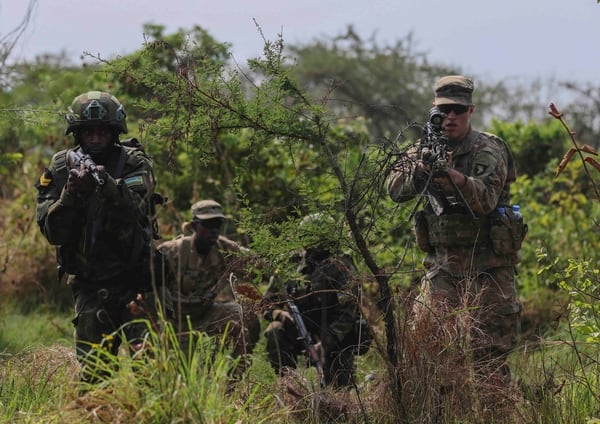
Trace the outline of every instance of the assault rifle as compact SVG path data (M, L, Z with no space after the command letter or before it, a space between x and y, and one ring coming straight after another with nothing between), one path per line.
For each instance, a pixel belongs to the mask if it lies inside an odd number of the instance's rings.
M307 329L299 309L296 304L292 300L296 293L296 285L288 284L286 288L287 294L288 294L287 303L299 334L298 339L302 341L305 353L310 361L316 368L319 376L319 381L321 388L325 387L324 373L321 358L319 353L310 334Z
M82 167L88 170L95 181L97 185L102 186L105 184L105 180L103 176L104 173L99 170L96 164L89 154L86 154L81 151L76 151L72 150L69 153L71 159L75 167Z
M440 215L451 203L442 190L433 180L434 177L438 177L447 174L450 154L447 137L442 132L442 126L445 115L436 107L432 107L429 112L429 118L423 129L423 135L419 147L418 159L424 164L428 166L429 170L425 181L421 182L422 188L417 201L409 216L409 220L414 216L424 196L427 194L431 205L436 215ZM454 193L471 218L475 219L475 215L469 206L460 190L448 175L447 177L452 185Z

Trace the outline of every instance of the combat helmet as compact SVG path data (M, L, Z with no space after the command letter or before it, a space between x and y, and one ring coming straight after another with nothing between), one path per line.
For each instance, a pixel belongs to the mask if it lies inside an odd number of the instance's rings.
M304 216L299 223L300 236L305 247L316 246L326 246L331 247L339 242L339 231L341 224L336 222L333 217L322 212L318 212Z
M123 106L116 97L107 92L95 91L89 91L78 96L74 99L68 110L66 117L68 125L64 135L67 135L83 125L96 124L108 125L118 131L116 133L127 133L126 118L126 114Z

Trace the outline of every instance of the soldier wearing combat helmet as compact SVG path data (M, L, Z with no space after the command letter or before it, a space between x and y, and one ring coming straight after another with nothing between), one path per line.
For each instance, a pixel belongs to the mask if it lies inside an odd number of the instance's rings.
M506 143L495 135L474 130L471 126L471 117L475 109L472 98L474 87L473 81L460 74L441 77L435 84L434 106L443 117L441 128L449 156L438 170L421 159L419 144L401 156L393 166L388 177L387 186L391 199L397 202L404 202L416 197L425 189L424 182L432 181L437 189L437 193L427 191L425 207L415 215L415 230L418 246L425 251L424 267L426 274L422 281L421 302L416 302L415 319L420 319L428 311L442 315L448 312L447 308L457 308L463 299L478 299L477 331L473 335L473 353L476 363L476 375L484 379L493 374L503 386L511 377L505 358L517 343L521 307L516 295L514 266L519 262L518 253L524 234L522 221L510 214L510 185L515 181L516 173L511 153ZM500 216L499 211L506 211L506 216Z
M73 134L74 147L56 153L36 184L38 191L36 217L41 231L48 241L57 248L57 259L61 275L66 276L73 293L76 315L74 319L77 356L83 366L82 379L93 382L99 375L90 365L97 352L95 346L101 346L116 355L123 333L132 349L140 349L145 325L129 323L135 318L143 318L154 312L154 305L150 266L152 228L149 215L151 198L155 187L155 183L151 161L141 150L120 145L119 134L127 132L125 109L117 98L107 92L91 91L75 97L68 111L66 134ZM105 337L113 333L115 337L110 343ZM139 316L140 310L146 311L143 316ZM123 325L124 332L117 332Z
M304 248L292 257L292 263L297 263L297 278L271 287L268 294L272 307L264 313L264 318L270 323L265 331L266 347L270 364L277 373L282 375L297 367L298 358L312 350L316 356L321 358L322 363L311 363L318 368L322 368L322 384L336 388L350 388L355 384L356 356L365 354L369 349L372 338L368 325L361 315L360 304L361 292L357 269L351 256L341 251L335 233L339 227L331 217L321 213L305 216L300 223L300 231ZM309 337L303 338L299 327L305 327ZM297 309L299 316L295 315L289 300L291 300Z

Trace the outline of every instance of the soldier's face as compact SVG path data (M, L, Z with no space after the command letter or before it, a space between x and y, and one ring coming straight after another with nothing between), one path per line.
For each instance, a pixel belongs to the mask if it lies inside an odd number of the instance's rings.
M208 219L210 220L199 221L194 223L194 228L197 239L212 244L216 243L220 233L223 220L219 219Z
M113 135L110 128L103 126L87 126L80 129L78 133L80 142L85 151L93 157L98 156L102 156L113 143Z
M458 141L463 139L469 131L472 115L474 110L474 106L452 105L440 105L438 107L445 116L442 126L443 126L443 130L449 141Z

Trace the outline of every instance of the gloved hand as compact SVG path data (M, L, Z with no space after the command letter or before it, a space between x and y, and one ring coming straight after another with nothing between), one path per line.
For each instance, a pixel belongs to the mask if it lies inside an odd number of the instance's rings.
M430 169L429 165L421 161L419 161L415 167L413 175L413 180L415 188L420 191L424 188L429 178Z
M468 177L462 173L454 169L448 169L445 174L434 178L434 182L438 184L442 188L446 194L450 194L454 192L455 185L458 189L462 189L466 185Z
M447 175L441 175L443 176L435 177L433 180L436 184L438 188L442 190L444 194L448 195L452 194L454 189L452 185L452 183L449 176Z
M95 183L93 178L89 172L89 170L83 167L79 168L74 168L70 170L66 186L66 191L73 195L78 194L88 194L95 189Z
M294 322L293 318L290 313L285 310L277 309L272 312L272 317L273 321L279 321L283 323L285 323L288 319L290 322Z

